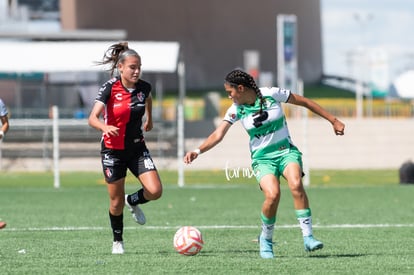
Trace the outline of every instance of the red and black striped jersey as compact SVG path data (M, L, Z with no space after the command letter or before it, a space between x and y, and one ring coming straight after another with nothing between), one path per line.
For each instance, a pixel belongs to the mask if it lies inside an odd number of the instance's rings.
M130 145L135 143L143 138L142 128L142 119L145 114L145 107L146 99L150 96L151 90L151 84L143 80L139 80L136 84L135 89L128 89L124 87L119 77L116 77L109 80L102 85L95 100L103 103L105 106L103 113L105 124L115 126L119 128L119 136L113 136L103 135L103 139L106 147L108 148L122 150Z

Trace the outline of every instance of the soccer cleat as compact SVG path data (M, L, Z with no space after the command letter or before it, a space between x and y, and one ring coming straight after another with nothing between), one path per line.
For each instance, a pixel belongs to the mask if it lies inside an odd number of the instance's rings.
M114 241L113 243L112 250L112 254L124 254L124 246L122 241Z
M309 252L324 248L323 247L323 243L317 240L311 235L309 236L304 237L304 245L305 251Z
M132 214L132 216L137 223L143 225L146 223L146 219L144 214L142 210L140 209L138 205L130 205L127 200L127 196L129 195L125 195L125 204L128 208L129 210Z
M260 235L259 237L260 251L260 256L264 259L270 259L274 258L273 248L273 244L272 240L265 239L265 238Z

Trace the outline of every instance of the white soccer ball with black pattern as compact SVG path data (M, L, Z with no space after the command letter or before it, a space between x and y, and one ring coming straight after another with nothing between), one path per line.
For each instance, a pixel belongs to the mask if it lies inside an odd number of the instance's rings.
M174 236L174 240L173 242L175 250L179 253L183 255L190 256L195 255L199 253L203 247L204 243L202 235L200 231L196 227L190 226L183 226L177 230Z

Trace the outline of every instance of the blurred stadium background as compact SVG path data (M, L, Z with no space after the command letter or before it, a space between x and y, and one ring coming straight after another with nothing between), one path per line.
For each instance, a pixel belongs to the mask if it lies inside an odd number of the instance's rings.
M7 46L26 42L28 52L39 43L101 43L95 54L100 57L108 46L120 40L150 42L175 42L179 44L179 57L186 65L184 109L184 125L185 148L191 150L212 130L231 102L225 98L222 87L224 75L237 66L257 75L259 84L278 85L278 66L276 17L281 14L294 14L297 18L297 73L304 84L303 92L344 120L347 125L345 137L335 137L328 123L296 108L285 106L294 140L305 154L305 162L313 169L396 168L414 156L411 137L414 132L413 116L414 109L410 92L414 89L406 78L384 84L380 77L383 72L381 54L376 54L366 71L370 72L366 78L325 75L323 71L321 33L321 4L319 0L263 0L259 6L255 1L213 0L200 4L196 1L187 0L165 1L159 0L119 1L105 0L0 0L0 45L3 61L8 55L10 63L0 62L0 96L9 108L11 125L8 135L0 145L1 170L52 170L52 123L50 117L50 106L59 106L61 170L99 170L99 133L87 125L86 118L98 88L109 76L101 67L90 70L21 70L36 58L20 59L25 49L5 51ZM155 100L154 113L156 120L155 129L146 135L147 142L160 169L175 169L179 166L177 156L177 110L179 87L179 78L177 72L156 71L146 70L146 58L143 54L143 78L153 83ZM249 167L248 141L242 129L237 124L218 148L208 152L188 169L222 169L227 166L236 167ZM51 47L50 54L42 54L43 65L59 63L70 68L69 59L74 59L82 52L69 48L57 53L63 58L56 60ZM96 59L94 55L88 61L92 67ZM361 52L355 51L356 58L361 58ZM361 97L358 101L358 88Z

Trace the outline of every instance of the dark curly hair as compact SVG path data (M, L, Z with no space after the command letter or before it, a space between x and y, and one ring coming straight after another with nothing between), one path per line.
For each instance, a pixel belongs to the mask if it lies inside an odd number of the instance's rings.
M257 96L260 100L260 109L259 113L261 114L263 112L263 108L265 101L260 90L255 81L253 77L249 74L241 70L236 69L227 74L225 78L226 83L233 87L237 87L238 85L242 85L255 91Z

